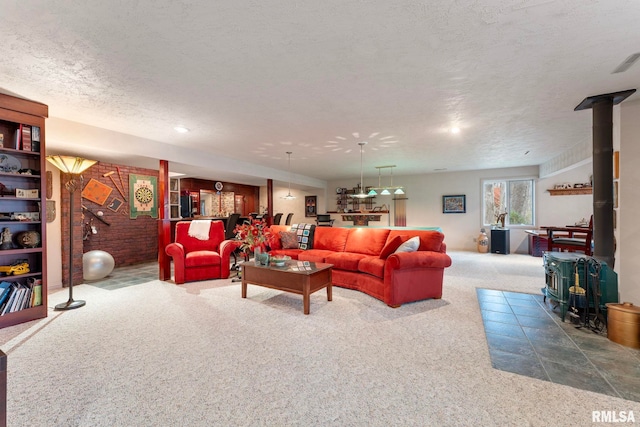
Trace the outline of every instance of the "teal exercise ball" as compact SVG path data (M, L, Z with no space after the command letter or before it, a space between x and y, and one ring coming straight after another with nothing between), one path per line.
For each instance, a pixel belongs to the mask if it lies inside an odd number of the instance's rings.
M105 251L99 250L92 250L83 254L83 276L85 280L96 280L101 279L109 275L113 270L115 266L115 261L112 255Z

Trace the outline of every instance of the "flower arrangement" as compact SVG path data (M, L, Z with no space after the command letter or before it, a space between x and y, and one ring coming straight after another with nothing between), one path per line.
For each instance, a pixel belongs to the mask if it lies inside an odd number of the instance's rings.
M252 220L236 226L235 231L237 239L241 241L240 249L244 252L247 253L256 249L257 248L265 249L271 237L271 231L265 220Z

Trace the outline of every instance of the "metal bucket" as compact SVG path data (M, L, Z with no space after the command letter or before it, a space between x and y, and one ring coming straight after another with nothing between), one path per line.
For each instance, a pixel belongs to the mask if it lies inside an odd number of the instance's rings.
M612 341L630 347L640 349L640 307L635 306L629 302L623 302L622 304L616 303L607 303L607 337Z

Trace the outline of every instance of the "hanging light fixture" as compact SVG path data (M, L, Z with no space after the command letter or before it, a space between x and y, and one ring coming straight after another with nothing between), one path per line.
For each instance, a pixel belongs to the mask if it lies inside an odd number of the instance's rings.
M291 194L291 156L292 152L289 151L285 153L288 155L288 160L289 178L288 189L288 193L287 195L283 197L283 199L288 200L294 200L296 197Z
M378 187L371 188L368 194L370 196L375 196L379 193L381 195L391 195L391 192L396 195L401 195L405 194L402 186L393 186L393 169L397 165L389 165L387 166L376 166L379 172L379 183ZM381 186L381 169L390 169L390 186Z
M361 159L360 164L361 162L360 173L360 185L359 192L356 194L351 194L350 197L360 199L369 198L373 196L364 192L363 179L363 147L368 143L365 141L357 143L360 147L360 155Z

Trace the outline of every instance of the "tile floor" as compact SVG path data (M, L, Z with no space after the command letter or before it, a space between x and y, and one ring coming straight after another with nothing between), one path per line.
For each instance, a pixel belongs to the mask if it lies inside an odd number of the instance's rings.
M544 303L542 294L538 295L478 288L477 293L493 368L600 393L640 402L640 351L617 344L607 339L606 332L599 334L585 328L579 328L568 320L563 323L559 316L559 308L554 308L554 304L548 301Z
M125 287L139 284L159 279L159 268L157 262L151 262L129 266L116 268L106 277L102 279L91 281L84 281L85 284L108 290L113 290Z

